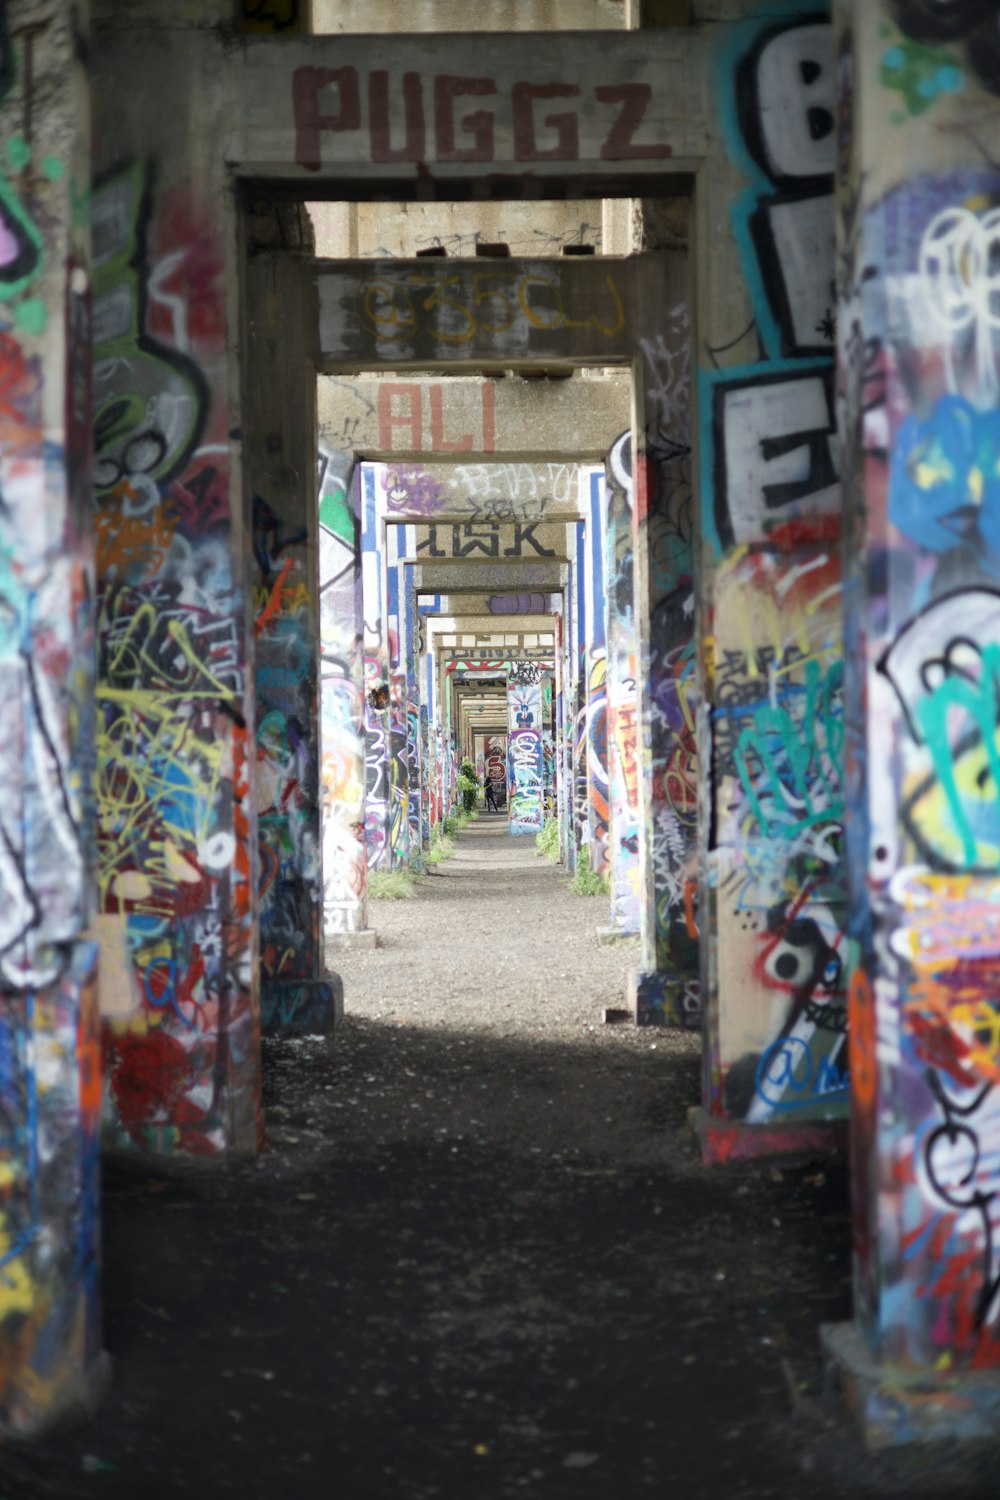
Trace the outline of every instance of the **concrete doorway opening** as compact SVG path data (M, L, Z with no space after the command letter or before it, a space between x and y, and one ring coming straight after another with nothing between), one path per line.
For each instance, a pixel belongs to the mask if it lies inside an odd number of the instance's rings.
M437 828L455 809L457 775L466 756L483 777L487 734L509 736L519 713L539 734L536 817L555 816L562 862L610 878L609 930L640 938L628 1003L639 1017L698 1025L693 737L694 626L686 200L636 202L608 199L597 216L621 239L659 244L635 255L603 255L604 242L564 201L321 206L352 219L336 241L369 253L347 261L250 256L250 340L279 360L279 377L251 391L253 469L272 492L266 448L283 456L311 440L319 449L319 519L299 527L319 554L317 787L323 856L322 951L333 969L335 950L369 930L366 871L420 865ZM285 1028L300 997L321 967L307 951L303 972L265 972L265 1013ZM274 589L290 561L262 552L270 566L256 596L267 615L257 648L265 651L275 622ZM287 848L293 844L273 793L284 784L279 766L263 795L262 826ZM258 720L280 708L281 673L270 664L258 678ZM518 232L501 239L455 227L488 216L489 233L512 207ZM541 239L551 246L560 214L564 234L558 258L510 254ZM540 703L511 704L518 676L539 690ZM507 713L476 682L497 682L504 676ZM286 964L288 949L264 934L261 952ZM258 312L270 304L287 310L272 330ZM505 805L511 769L511 739L499 778ZM641 670L654 635L654 691ZM320 371L317 393L307 390L309 368ZM300 483L292 508L309 504ZM399 221L440 213L415 227Z

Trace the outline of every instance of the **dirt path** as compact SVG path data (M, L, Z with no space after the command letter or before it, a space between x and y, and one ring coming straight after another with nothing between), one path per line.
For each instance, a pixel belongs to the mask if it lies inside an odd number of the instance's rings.
M625 1500L653 1493L674 1500L833 1500L839 1496L995 1500L997 1455L867 1460L838 1403L822 1397L817 1326L850 1315L847 1194L844 1168L816 1161L706 1169L698 1161L684 1120L699 1094L696 1039L601 1023L602 1006L620 1004L634 943L599 948L593 934L606 906L570 895L562 875L486 819L462 836L456 858L425 879L415 900L376 905L377 950L342 955L349 1018L335 1040L272 1044L266 1051L269 1150L258 1163L191 1171L116 1161L106 1171L106 1329L116 1375L99 1417L40 1448L8 1448L0 1457L0 1500L85 1496L148 1500L180 1494L349 1500Z

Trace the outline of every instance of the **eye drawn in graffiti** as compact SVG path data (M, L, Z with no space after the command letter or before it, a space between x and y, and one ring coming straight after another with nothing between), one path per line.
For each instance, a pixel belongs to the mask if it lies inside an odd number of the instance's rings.
M770 987L790 994L790 1004L780 1032L759 1056L751 1054L735 1063L727 1073L725 1087L727 1108L753 1124L799 1109L843 1104L847 1094L846 1004L841 961L837 947L828 940L829 913L821 909L813 917L804 905L783 903L769 912L758 963L762 977Z
M435 479L417 465L404 466L387 466L384 472L384 483L387 508L390 512L404 513L412 516L433 515L439 509L440 487Z
M183 299L176 295L172 283L182 269L185 251L174 251L153 268L147 263L145 237L150 211L150 185L147 167L138 164L97 184L92 199L95 489L98 495L124 485L120 496L136 515L153 509L159 501L159 485L181 473L201 439L208 407L208 387L198 364L183 351L190 345ZM148 331L148 307L155 302L169 309L173 317L174 348L152 337Z
M1000 592L975 588L952 594L932 604L899 635L878 665L895 689L913 740L925 750L924 768L906 780L903 819L923 858L934 869L987 873L996 869L1000 851Z

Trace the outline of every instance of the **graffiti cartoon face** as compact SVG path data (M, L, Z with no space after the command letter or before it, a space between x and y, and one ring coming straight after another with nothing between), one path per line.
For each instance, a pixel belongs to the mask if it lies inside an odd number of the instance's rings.
M978 413L969 402L957 395L941 396L928 418L909 417L901 428L893 457L890 481L890 518L900 530L927 549L941 554L976 533L985 545L987 565L1000 574L1000 420L996 411Z

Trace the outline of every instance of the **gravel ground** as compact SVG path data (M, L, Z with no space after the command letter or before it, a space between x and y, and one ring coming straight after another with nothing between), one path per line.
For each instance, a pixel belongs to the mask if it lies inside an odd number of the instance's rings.
M268 1151L255 1163L170 1168L126 1159L107 1163L105 1202L106 1331L115 1379L98 1416L39 1445L8 1446L0 1456L0 1500L48 1496L156 1500L159 1495L334 1496L339 1500L627 1500L656 1492L676 1500L840 1500L996 1500L998 1451L867 1458L836 1396L823 1392L817 1326L850 1317L848 1194L844 1164L804 1159L703 1168L685 1122L700 1093L697 1038L601 1023L603 1006L620 1006L635 943L596 944L606 903L571 896L564 876L487 816L461 836L456 857L425 877L414 900L373 903L378 949L338 954L349 1015L335 1038L269 1043L264 1057Z

